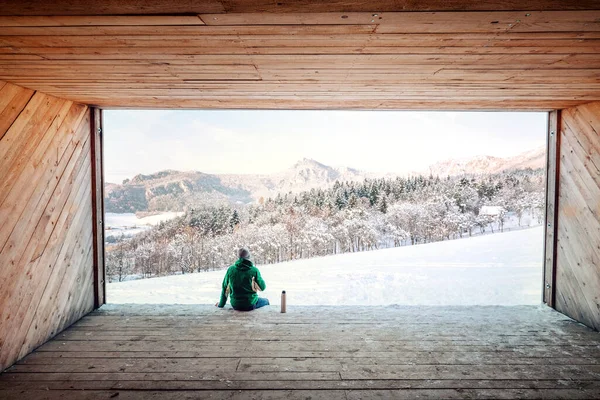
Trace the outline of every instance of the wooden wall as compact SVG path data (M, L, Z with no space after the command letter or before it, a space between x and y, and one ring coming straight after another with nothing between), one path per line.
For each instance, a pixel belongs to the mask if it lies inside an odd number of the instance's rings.
M558 121L560 132L558 143L560 161L558 165L557 221L556 236L555 309L593 328L600 330L600 101L560 111Z
M0 81L0 188L0 304L0 371L70 325L94 308L94 278L92 196L92 151L90 107Z
M163 1L117 0L92 2L18 0L3 8L0 1L0 31L0 79L66 99L107 108L328 109L388 109L463 110L467 109L542 110L563 109L600 99L600 1L539 0L534 2L443 0L328 1L310 0L283 2L247 0L233 1Z

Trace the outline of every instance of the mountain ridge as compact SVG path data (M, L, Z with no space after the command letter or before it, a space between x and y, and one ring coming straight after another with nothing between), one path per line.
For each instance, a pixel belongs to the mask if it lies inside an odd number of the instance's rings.
M543 168L545 164L546 148L544 146L526 151L515 156L503 158L494 156L480 155L468 158L458 159L449 159L441 161L429 166L426 170L419 172L439 176L445 176L487 174L499 173L504 171L529 168L534 169Z
M165 170L149 174L139 174L130 179L124 180L122 184L106 183L105 188L105 207L107 212L170 211L182 211L188 208L205 204L248 203L257 201L261 198L272 197L280 193L295 193L308 190L329 187L337 181L362 181L368 178L388 178L403 175L399 174L365 172L351 167L333 167L309 158L303 158L284 171L272 174L209 174L197 171L187 171ZM434 175L438 176L495 173L513 169L542 168L545 162L545 147L528 151L513 157L503 158L488 156L478 156L465 159L450 159L433 164L425 171L414 172L408 175Z

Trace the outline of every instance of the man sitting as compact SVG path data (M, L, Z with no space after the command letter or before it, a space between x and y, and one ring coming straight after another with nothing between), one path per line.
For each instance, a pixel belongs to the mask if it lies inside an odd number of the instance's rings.
M239 257L237 261L229 267L222 283L222 291L220 300L216 305L221 308L225 306L228 296L231 296L230 301L233 308L240 311L250 311L270 304L267 298L259 298L256 291L265 291L266 285L259 271L250 260L250 252L245 248L241 248L238 252Z

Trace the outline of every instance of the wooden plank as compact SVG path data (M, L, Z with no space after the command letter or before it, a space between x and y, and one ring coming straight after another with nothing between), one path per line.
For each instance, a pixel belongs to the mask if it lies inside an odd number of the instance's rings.
M33 251L39 242L46 240L39 236L29 239L34 229L38 232L43 231L44 226L38 223L39 219L46 220L40 213L49 204L50 214L57 206L54 202L59 199L59 195L64 193L64 188L61 188L61 182L56 186L56 176L60 177L68 166L69 157L63 157L67 148L73 145L73 137L70 133L72 124L78 124L83 117L84 106L73 106L65 118L66 125L63 124L47 150L43 148L35 150L38 158L35 163L44 167L38 170L44 172L43 177L36 189L38 193L37 200L31 203L31 208L40 205L41 209L32 208L27 211L27 217L18 222L24 225L24 233L13 242L11 251L6 250L0 253L0 259L3 265L18 265L21 269L20 260L34 259L40 256ZM31 245L31 249L25 251L17 246L20 242L22 246ZM10 282L14 282L18 279L14 275ZM3 290L3 295L7 295L8 290ZM27 183L34 183L33 179ZM10 236L14 236L14 231ZM47 233L48 237L51 231Z
M248 93L259 92L261 86L266 91L278 93L290 93L290 88L275 82L268 82L264 81L260 83L250 82L229 83L209 82L163 82L150 85L142 83L131 83L124 87L119 87L117 82L106 81L101 83L86 85L91 91L98 93L104 93L104 88L122 93L147 92L151 90L165 90L174 92L185 89L208 90L213 90L215 95L222 94L234 96L236 92L235 86L239 86L240 93ZM408 90L412 93L420 92L412 88L410 83L404 82L391 83L386 86L381 83L372 83L352 81L343 87L331 82L298 83L296 93L301 94L305 93L309 94L339 88L340 93L373 94L379 94L383 97L403 90ZM514 85L490 82L485 86L476 84L468 85L442 84L434 81L420 88L422 92L437 90L473 89L486 93L496 90L501 90ZM73 93L72 86L78 83L66 82L59 82L44 87L50 91L62 91L66 93ZM544 85L530 84L525 84L517 89L521 95L535 90L543 92L550 90ZM600 89L600 83L588 83L590 89L594 91ZM555 91L563 95L567 92L560 90Z
M183 328L176 327L160 328L150 325L145 331L141 328L113 328L98 332L96 327L76 327L60 334L61 340L138 340L142 339L155 340L168 340L175 337L181 340L201 340L221 336L226 337L227 332L242 333L238 330L225 329L213 324L209 324L206 329L193 327ZM440 333L425 329L402 329L398 331L384 326L378 326L377 332L369 331L363 327L355 334L345 334L349 340L371 340L396 341L391 335L396 333L405 337L401 340L407 342L448 340L449 341L482 341L479 331L464 337L460 333L461 327L455 327L451 329L446 326L439 327ZM302 329L301 335L293 328L280 327L271 334L257 333L254 340L259 341L277 340L282 341L330 341L346 330L340 329L333 329L329 334L322 337L315 334L320 333L318 329ZM569 332L568 336L558 329L548 331L536 332L536 337L549 343L556 343L574 340L581 341L588 341L596 336L589 334ZM530 335L527 329L521 331L511 332L510 340L526 340ZM488 331L494 339L502 339L503 331ZM220 342L234 341L224 339Z
M116 333L112 332L104 333L98 333L93 330L81 331L77 330L61 333L60 338L64 341L103 341L107 340L128 341L138 341L142 339L153 341L169 341L175 338L180 341L202 341L210 338L214 335L223 335L224 339L210 341L220 344L236 343L235 339L227 339L227 332L214 329L204 332L195 329L182 332L180 328L167 331L161 330L157 332L153 328L151 333L144 333L139 330L135 330ZM431 334L417 337L412 333L400 340L395 338L384 328L380 329L388 333L374 334L365 334L361 328L361 334L345 336L349 342L358 342L363 341L367 338L374 341L382 341L389 343L429 342L443 340L449 343L485 343L498 342L528 344L540 343L551 344L565 343L566 337L550 333L535 339L528 338L527 335L518 335L507 337L493 337L488 341L484 341L477 335L462 337L458 335L442 336ZM339 335L339 331L316 339L314 332L303 335L278 332L272 337L265 335L257 335L253 340L261 342L270 342L274 340L281 342L329 342ZM581 336L568 344L586 345L590 338L586 336ZM569 339L574 340L570 334ZM242 332L232 331L237 334Z
M55 120L56 124L46 136L44 141L36 148L31 161L22 172L17 183L20 187L24 179L33 190L29 199L22 200L19 211L23 217L18 219L15 225L9 234L6 245L0 253L0 263L14 267L5 269L0 274L1 279L0 286L0 301L6 305L15 300L17 305L28 299L19 297L19 291L13 291L23 282L29 282L28 278L22 275L24 264L30 260L36 258L40 255L33 252L40 240L44 240L39 234L49 227L44 225L44 215L48 202L52 204L53 196L56 191L56 181L61 175L68 161L61 159L59 152L62 145L64 147L62 135L68 140L69 136L63 122L71 123L79 118L77 107L71 107L71 103L67 102L63 108L63 118ZM19 192L24 189L19 188Z
M77 380L38 381L21 379L17 380L10 372L0 376L0 390L24 388L29 384L31 389L60 390L106 390L116 388L124 390L214 390L233 389L242 390L275 389L300 390L305 389L369 389L373 390L386 389L419 388L423 389L440 388L495 388L499 389L514 388L558 388L573 387L596 389L600 388L600 383L596 380L582 380L572 381L570 385L566 385L564 381L553 379L521 379L499 380L495 379L487 380L460 379L454 380L435 380L431 379L421 380L397 378L398 379L322 380L312 382L303 380L251 381L245 381L239 380L226 382L217 380L195 380L175 381L164 379L122 381L98 380Z
M36 115L37 108L41 106L46 99L44 94L34 94L30 101L27 104L23 111L19 114L19 118L13 122L3 137L0 149L0 160L2 160L2 164L0 164L2 175L3 177L8 172L9 168L12 163L6 161L8 158L16 154L8 151L14 146L19 146L23 144L23 135L19 135L19 133L29 128L30 124L35 124L36 120L34 118L35 115L39 120L39 115ZM8 194L4 192L0 192L0 196L4 197ZM0 197L0 205L3 203L2 199Z
M590 249L597 247L596 243L600 242L600 225L596 216L589 212L588 204L596 198L587 198L581 193L586 193L584 178L575 175L584 173L576 158L569 159L565 157L560 164L565 173L561 175L561 180L572 190L561 194L561 206L558 210L566 215L559 215L559 237L562 242L559 247L560 251L557 261L563 267L558 269L557 292L560 296L561 300L566 298L565 294L569 293L568 300L557 302L557 308L563 310L568 307L568 313L587 325L600 329L596 316L596 310L600 303L594 289L600 287L600 277L597 273L596 263L594 255L589 256ZM566 153L576 153L565 138L561 150ZM600 191L597 187L591 195L599 195ZM572 243L571 238L578 238ZM588 293L587 287L591 288Z
M556 110L548 113L547 138L546 192L545 231L544 254L545 254L544 263L543 301L551 307L554 307L555 301L556 261L556 249L557 245L556 241L557 221L558 217L557 210L559 193L558 188L559 178L560 150L560 111Z
M271 371L282 370L307 370L311 368L328 368L334 366L340 369L348 365L478 365L514 364L519 365L544 365L550 362L554 365L600 365L600 360L591 356L583 357L552 357L552 361L547 357L523 357L519 354L502 354L444 353L430 354L413 353L396 357L390 356L359 358L350 356L328 358L324 357L306 358L214 358L188 357L184 358L174 357L169 357L169 362L179 368L193 368L198 365L207 366L228 362L235 363L236 369L241 371L260 367ZM41 357L39 353L33 353L20 361L9 371L18 371L17 366L29 366L26 370L43 372L36 367L47 365L65 367L72 371L90 369L99 372L98 368L103 368L105 372L117 372L122 368L136 365L144 368L165 359L154 357L128 357L112 358L94 357L76 358L66 355L58 359L54 357Z
M472 12L467 14L461 13L385 13L383 19L388 19L375 30L379 33L402 33L439 32L451 26L454 32L504 32L508 31L515 32L538 32L551 31L555 32L568 31L598 31L600 24L599 20L600 10L592 11L538 11L525 12L521 11L511 12Z
M399 399L409 399L418 396L431 396L431 398L437 398L460 399L467 396L496 398L502 396L525 399L546 398L557 397L555 398L584 399L590 396L595 396L599 393L594 389L588 390L584 389L580 391L576 390L563 390L559 389L543 390L523 390L519 389L495 390L445 390L426 390L420 391L406 390L390 390L372 391L368 392L360 390L354 391L349 391L346 398L350 400L360 399L367 395L376 398L383 398L387 397Z
M46 351L42 350L35 353L36 360L45 359L52 363L59 363L63 360L99 358L108 359L168 358L173 360L191 358L214 359L239 359L240 353L214 351L210 352L204 351L132 351L126 350L118 351L114 350L110 351ZM367 360L379 360L389 357L401 358L406 356L419 358L431 356L432 350L421 350L383 351L376 352L370 351L359 352L337 351L324 352L314 351L275 351L263 352L260 357L275 358L308 359L331 358L351 358L363 361L357 364L365 364ZM540 359L540 364L551 363L557 358L565 357L574 358L581 358L590 357L597 359L595 355L587 353L576 347L569 347L565 349L548 349L541 347L533 349L521 348L513 352L504 352L503 354L519 356L525 358ZM486 354L493 356L499 352L489 352L483 353L475 351L471 352L465 351L443 351L441 355L450 354L455 357L467 357L469 352L472 356L481 356ZM547 351L558 350L558 355L549 356ZM589 364L598 364L591 361Z
M377 42L381 41L389 46L393 43L417 46L445 45L458 46L460 42L465 46L485 46L486 41L492 46L521 47L538 44L546 47L568 41L586 46L600 38L600 32L592 31L578 31L562 32L558 31L526 32L510 31L500 34L492 32L458 32L449 25L446 31L427 33L400 34L388 33L384 34L373 32L377 24L363 25L345 24L347 25L249 25L229 26L207 25L169 26L94 26L93 30L88 27L6 27L0 35L14 38L32 36L28 39L30 43L43 43L46 37L62 37L66 45L73 37L83 37L100 36L104 38L137 38L143 40L158 40L178 38L187 39L202 38L206 39L213 38L222 39L267 40L271 39L282 40L286 39L289 46L302 47L297 39L303 38L324 43L331 41L339 43L355 40ZM13 53L19 49L12 49Z
M406 90L400 94L392 93L379 93L375 91L368 91L360 90L354 91L343 91L327 95L316 92L275 91L267 94L256 91L246 91L238 93L229 93L222 91L212 95L200 93L193 95L186 89L165 89L163 94L157 97L185 98L223 100L230 98L237 98L250 100L257 99L300 99L304 98L354 100L366 99L395 100L422 99L451 99L459 97L465 100L485 98L494 95L498 100L509 99L509 97L503 96L500 89L496 92L471 89L458 89L451 87L440 87L436 88L413 91ZM107 96L113 94L121 94L128 97L143 97L150 96L153 89L131 90L100 90L88 89L89 96ZM510 98L517 99L528 99L532 100L543 98L545 92L539 89L532 88L520 90ZM578 97L583 101L589 101L600 100L600 88L592 91L587 95ZM557 93L554 100L572 100L572 96L566 93ZM74 94L68 90L54 89L53 93L66 97ZM438 90L446 91L440 94Z
M437 47L447 48L466 47L474 50L497 47L506 48L535 47L544 48L559 47L597 47L600 32L533 33L521 34L508 33L500 35L491 33L471 34L467 33L403 34L372 34L370 30L360 31L361 25L335 26L253 26L243 27L249 32L239 32L242 27L220 27L216 26L198 27L191 29L178 28L172 31L167 27L154 28L157 32L137 28L128 30L114 28L98 27L98 34L93 34L97 28L65 35L64 28L43 28L43 31L31 32L32 28L25 28L31 35L17 34L21 32L7 28L0 37L14 45L9 48L1 48L2 54L56 53L60 48L69 49L81 49L99 47L103 49L94 51L107 51L111 48L127 46L165 48L164 43L177 43L176 47L185 48L191 52L195 47L206 48L225 46L233 48L277 47L286 48L325 47L412 47L418 48ZM335 27L339 31L332 31Z
M356 110L454 110L521 111L525 110L538 111L548 111L573 107L582 103L577 100L531 100L496 100L492 98L479 99L472 101L456 100L452 99L400 100L386 101L381 99L373 100L337 100L297 99L293 100L275 99L230 99L226 101L221 100L175 99L165 96L161 98L156 97L151 99L147 97L121 95L117 97L111 96L92 96L79 93L75 98L79 101L88 104L107 109L116 108L139 109L164 109L168 103L168 108L193 109L211 108L228 109L270 109L337 110L341 109Z
M5 377L13 382L24 381L66 381L100 381L104 380L115 381L146 381L163 380L186 381L214 381L218 380L241 381L299 381L322 380L330 381L341 380L372 380L377 379L392 380L396 379L433 380L482 379L491 380L515 380L519 379L532 380L539 379L562 380L574 380L579 379L583 381L597 380L598 366L541 366L537 365L521 366L479 366L476 370L471 366L435 366L421 365L409 366L388 365L384 366L360 366L351 371L329 372L229 372L220 368L206 371L199 369L182 372L165 372L159 371L151 373L143 372L86 372L9 372Z
M587 109L592 107L597 104L591 104L584 107L579 107L573 110L565 110L566 118L564 122L565 128L565 133L568 134L569 142L576 159L572 161L574 163L581 160L582 164L581 172L586 174L587 178L584 182L584 187L580 190L582 194L589 195L589 191L595 192L600 186L600 143L597 132L593 127L600 124L600 115L594 115L594 113L600 114L600 109L592 109L591 112L585 114L579 110ZM592 208L593 212L598 219L600 219L600 213L598 213Z
M558 188L558 219L556 265L556 308L581 322L596 329L600 329L600 299L598 295L600 291L600 250L597 245L600 240L600 210L596 201L600 193L600 140L598 134L600 123L600 107L595 103L561 111L560 123L561 130L560 147L560 180Z
M167 373L181 372L224 373L234 373L238 367L240 359L209 360L203 359L181 360L174 362L170 361L166 363L164 359L146 359L134 360L130 359L122 361L118 360L107 361L100 358L100 362L88 362L84 365L59 365L53 364L41 365L19 364L12 367L7 371L14 373L79 373L83 372L90 373L118 373L122 372L133 373L156 373L160 372ZM314 369L318 372L328 372L324 369L320 370ZM335 369L329 368L330 372L339 370L339 368ZM247 372L254 372L246 367ZM310 372L307 368L304 372Z
M422 390L411 395L449 390L463 394L471 390L492 390L496 397L508 397L519 392L521 397L543 394L551 397L563 389L565 395L591 397L600 392L600 337L594 332L547 308L531 307L462 307L423 308L399 307L389 308L353 307L350 314L346 308L321 307L318 315L311 307L295 307L284 315L269 309L258 315L217 312L210 306L170 306L160 307L130 306L110 306L94 312L0 375L0 394L44 390L47 396L117 390L120 397L155 391L168 395L200 390L198 397L234 391L245 399L260 390L287 390L291 398L305 391L361 390L362 398L398 390ZM129 331L129 340L114 340ZM254 334L247 337L249 323Z
M52 342L47 343L38 351L65 351L70 352L93 351L100 351L105 352L115 348L136 352L161 351L191 351L208 352L213 357L220 355L225 356L239 356L239 351L257 352L267 357L278 357L286 352L309 353L337 354L345 352L355 353L361 351L361 347L359 343L345 345L322 344L317 342L305 343L300 342L284 343L279 342L267 343L253 342L240 349L240 345L222 345L214 346L192 342L180 342L124 341L110 341L92 342L71 341L62 343ZM532 354L547 351L562 351L561 345L519 345L497 344L482 345L470 344L464 345L452 344L447 346L447 351L466 352L505 352L528 351ZM365 347L362 351L367 352L378 352L429 351L438 347L439 343L390 344L375 343ZM600 355L600 348L596 345L576 347L569 351L573 355L580 355L591 354L595 356Z
M504 379L576 379L593 380L597 378L597 374L600 370L599 366L574 366L569 368L550 366L479 366L476 370L469 366L422 366L418 365L412 366L395 366L387 365L383 366L357 367L351 370L341 372L342 379L358 380L363 379L393 379L401 377L405 379Z
M21 114L26 114L29 106L36 107L33 117L29 119L22 130L18 119L8 131L3 140L5 146L0 149L0 157L2 157L2 164L0 164L0 175L4 176L0 186L0 217L5 223L4 228L0 233L0 250L4 247L7 239L23 210L22 206L26 204L35 189L29 182L20 179L22 171L33 166L29 161L40 142L44 141L46 133L54 134L55 130L50 129L57 116L60 124L66 113L66 105L64 100L42 95L37 103L35 94L32 100ZM51 139L46 136L46 140Z
M304 373L296 372L280 372L256 374L252 373L242 373L219 371L199 371L181 372L183 373L170 372L154 374L150 373L131 373L127 372L113 373L95 373L91 372L71 373L15 373L7 374L9 379L16 381L27 381L32 380L43 381L66 380L78 381L95 380L137 380L146 381L151 380L209 381L220 380L267 381L292 380L290 381L336 380L340 380L340 372L308 372ZM575 375L567 373L560 376L570 376Z
M197 46L163 48L154 43L146 42L147 46L131 48L128 52L126 47L57 47L45 48L41 47L25 48L20 50L27 53L9 54L1 54L4 50L0 49L0 60L3 64L18 61L25 65L24 61L37 61L52 60L62 61L73 60L70 64L75 64L79 61L93 61L97 53L102 53L105 60L113 60L158 62L168 60L174 62L190 62L203 59L199 56L220 55L236 55L240 56L257 55L352 55L360 54L365 55L385 54L390 55L413 54L445 55L484 54L509 54L513 55L530 54L559 54L566 56L574 53L583 54L600 54L600 45L584 45L575 42L571 48L563 43L559 46L545 46L541 44L530 46L489 46L485 47L451 46L446 47L433 45L413 46L400 44L396 46L370 41L364 44L348 41L341 41L332 43L311 41L302 46L293 46L280 43L261 43L253 45L244 41L239 40L220 47L215 42L203 41Z
M269 399L286 397L292 400L297 400L309 398L316 400L346 400L346 395L344 390L315 392L313 391L294 392L276 391L257 391L245 394L241 394L230 390L231 391L200 392L162 393L158 391L145 393L129 393L126 398L133 399L145 399L149 396L167 399L196 398L208 398L217 400L224 399L245 399L247 395L251 395L255 399ZM50 394L39 391L29 391L6 391L6 399L17 399L25 397L33 400L62 398L60 399L110 399L118 396L120 392L110 391L89 391L91 392L60 391Z
M65 26L151 26L155 25L166 26L205 25L198 16L113 16L97 15L95 16L16 16L4 17L0 16L0 27L42 27Z
M492 389L507 390L530 389L534 390L547 389L565 389L565 381L548 379L542 380L528 380L524 379L510 380L471 380L467 379L455 380L404 380L400 379L392 380L367 380L299 381L193 381L170 381L164 380L138 381L13 381L0 379L0 390L37 390L54 391L69 390L81 392L91 390L120 390L123 395L133 390L143 391L160 390L164 393L171 391L194 390L201 390L207 393L211 390L241 390L247 397L251 390L286 390L290 391L311 390L334 390L338 389L353 390L366 390L370 391L396 389ZM596 381L579 381L571 383L570 387L579 386L578 390L599 390L600 384Z
M521 64L528 65L538 65L542 71L550 70L573 69L598 69L598 58L593 54L576 54L568 57L568 62L559 54L523 54L520 63L510 54L448 54L433 58L428 54L381 54L371 55L349 54L309 55L300 59L292 55L259 55L242 58L247 62L241 62L240 57L233 55L209 55L196 58L197 70L216 71L220 68L231 68L232 73L237 66L239 73L252 66L269 70L325 69L338 70L369 68L396 68L400 65L413 65L444 66L449 69L455 69L459 67L478 70L487 67L498 70L505 68L522 69L527 67L514 68ZM145 60L120 61L106 60L99 61L90 60L78 62L60 61L51 62L37 61L25 62L19 67L25 67L32 72L64 72L64 66L70 66L76 71L104 71L124 72L128 69L138 67L142 70L151 68L152 72L170 71L177 68L190 70L194 63L182 61L170 63L154 64ZM3 75L16 75L18 68L12 63L3 63ZM173 40L171 48L185 46L179 41ZM91 44L82 40L82 44Z
M209 398L217 400L226 399L238 400L247 398L260 399L286 398L292 400L309 399L320 400L347 400L377 398L412 399L417 398L441 398L448 399L479 398L500 398L505 396L509 398L534 399L545 398L578 399L588 399L594 397L597 392L593 390L583 389L480 389L455 390L451 389L414 389L409 388L397 390L293 390L256 390L240 393L233 390L224 390L212 391L208 390L172 392L151 391L145 392L128 392L127 399L145 399L149 396L167 399L192 398ZM32 400L47 399L108 399L119 396L120 390L77 392L69 389L50 393L40 390L6 391L6 400L20 399L24 396Z
M0 32L0 36L44 36L48 35L67 36L125 35L140 35L161 37L174 35L179 36L187 35L194 36L233 35L292 35L296 36L309 34L318 35L372 34L375 25L334 25L280 26L252 26L228 27L197 25L188 25L170 26L166 25L154 26L104 26L95 26L92 33L88 27L61 26L43 27L24 27L6 26ZM579 38L594 37L593 32L589 36Z
M207 34L147 35L81 35L65 36L57 35L35 36L0 36L0 42L4 47L1 54L28 54L47 55L70 52L89 53L98 52L110 54L110 50L133 48L131 58L135 60L135 54L147 48L155 48L155 54L161 48L170 49L171 53L176 49L185 54L194 54L194 49L213 48L223 47L235 54L235 49L276 48L300 49L313 47L336 48L360 48L377 47L393 49L414 48L418 50L413 52L418 54L420 49L433 48L450 49L463 47L470 48L473 52L489 50L496 48L512 48L517 51L521 48L536 48L540 49L565 48L570 45L576 48L598 48L599 35L595 34L589 38L563 36L555 38L536 37L541 35L530 35L530 37L513 37L459 34L412 34L408 35L396 34L375 35L355 34L306 34L286 35L283 29L280 34L246 35ZM573 50L570 55L577 56ZM399 52L411 53L404 50Z
M89 138L89 119L83 131L77 128L85 113L86 107L27 89L16 90L14 85L5 82L0 89L0 113L7 116L10 126L2 138L0 149L0 168L3 178L0 188L0 213L4 222L0 229L0 264L4 265L0 270L0 321L0 369L4 368L92 309L88 299L93 301L92 290L86 292L86 287L92 287L91 249L91 221L86 217L91 210L91 169L81 169L82 161L89 158L89 145L85 157L80 157L84 144L79 137ZM79 214L63 212L65 205L74 203ZM81 241L68 239L79 236ZM89 208L84 207L87 198ZM61 279L51 277L58 274Z
M7 83L2 82L2 88L0 88L0 141L2 139L10 127L23 110L33 95L33 90L26 89Z
M92 136L91 141L92 177L92 226L93 234L94 284L94 308L98 308L105 303L105 281L104 226L103 222L104 218L104 189L103 148L102 115L101 109L91 108L91 126L90 131Z
M148 15L175 14L186 14L204 12L225 12L222 2L218 0L188 0L166 3L161 0L105 0L101 2L88 4L74 3L68 0L57 0L51 4L38 0L21 0L17 2L4 0L0 4L0 15L14 16L29 15L36 16L41 15L45 16L52 15L135 15L142 11Z
M496 32L500 33L508 31L526 32L563 31L596 31L600 30L598 19L600 11L594 10L584 11L478 12L446 12L442 13L430 12L399 12L393 13L369 12L365 13L353 12L295 13L278 14L258 13L201 14L200 17L206 25L235 26L244 25L322 25L349 24L353 25L368 24L377 24L376 33L436 33L452 31L458 33L481 32Z
M559 0L537 0L524 2L487 0L475 2L463 0L428 0L416 2L408 0L384 0L377 2L375 9L372 3L359 0L349 0L326 2L315 0L302 0L291 2L275 2L264 0L223 0L188 0L173 2L166 2L158 0L106 0L97 4L81 5L65 0L55 1L51 4L37 0L24 0L17 2L4 0L0 9L0 15L118 15L139 14L141 9L147 15L236 12L259 12L280 13L317 11L322 12L330 12L414 11L463 11L486 10L574 10L597 9L597 2L593 0L583 0L576 2L566 2Z
M4 61L5 60L41 60L45 59L42 56L30 54L1 54L3 50L0 50L0 60Z
M21 322L5 329L2 336L5 343L10 344L19 341L19 346L33 348L41 343L31 343L21 338L27 334L35 315L38 306L45 291L54 289L52 285L48 286L47 281L53 270L57 270L66 267L58 263L58 257L63 246L66 224L75 222L71 210L79 204L83 204L86 192L86 185L80 185L74 190L61 189L47 207L48 210L53 211L53 203L57 204L57 213L44 229L46 236L49 229L52 236L31 243L29 248L34 247L36 256L28 260L22 276L16 275L16 280L20 281L22 286L15 290L10 290L9 293L13 293L16 306L3 310L2 316L4 320L12 319ZM70 163L70 169L63 172L61 181L58 185L70 185L75 181L81 184L81 180L70 179L74 172L78 176L84 177L91 172L81 167L86 157L83 151L84 156ZM30 274L37 270L42 284L33 285L22 278L23 275ZM39 335L49 334L53 336L56 332L44 331L41 324L36 329ZM59 308L59 304L51 302L43 307ZM10 347L11 354L18 354L20 349ZM48 265L55 268L39 268L40 265ZM54 322L46 320L47 325ZM77 151L73 154L80 154L81 151ZM85 268L83 262L80 267ZM5 365L5 360L0 360ZM84 145L79 148L85 149Z
M445 0L428 0L416 2L408 0L381 0L377 2L376 10L370 2L355 0L347 0L324 2L317 0L299 0L292 2L273 3L267 0L256 1L234 0L224 1L225 11L229 13L234 12L328 12L343 11L347 12L374 11L446 11L507 10L561 10L598 9L598 4L592 0L587 0L575 2L567 2L556 0L526 1L528 2L486 0L475 2L460 0L449 1Z
M426 349L433 346L439 345L441 341L463 351L473 350L468 346L473 346L484 349L488 346L511 349L526 346L541 346L546 345L557 346L566 344L559 339L549 338L533 339L515 338L507 339L502 337L498 338L491 338L486 341L474 339L459 339L447 338L421 341L416 337L406 340L394 340L388 336L383 338L369 337L369 341L376 342L376 344L366 346L365 350L378 351L377 347L383 345L390 349L408 349L417 351ZM333 337L322 340L314 340L290 335L288 340L278 338L270 339L254 340L253 345L271 350L279 350L283 346L288 346L292 349L296 348L305 350L324 351L340 351L346 348L356 349L366 339L358 337L354 338L346 336L346 344L342 346L330 346ZM143 340L159 346L165 345L173 340L166 337L157 338L151 335L137 334L129 338L120 336L91 338L93 337L73 339L61 336L63 343L62 351L70 351L71 346L77 347L85 346L88 341L106 348L106 345L118 344L128 346L133 349L134 343ZM196 345L201 346L211 337L207 335L194 339L184 336L174 335L178 342L182 342L183 347ZM214 345L218 345L224 350L236 347L244 348L248 345L242 340L210 340ZM574 346L588 346L589 342L588 337L567 343Z
M91 263L84 262L85 258L80 258L81 253L91 249L92 239L90 218L91 204L86 207L76 203L69 209L65 210L71 220L79 224L81 231L74 229L62 234L59 240L61 244L55 251L47 251L53 256L50 262L53 267L47 279L48 285L36 293L37 306L22 324L22 331L26 332L26 340L18 354L19 359L23 357L41 344L64 328L60 323L63 313L69 313L69 301L73 295L69 292L76 290L85 293L93 300L93 293L90 280L87 286L80 276L87 271L91 272ZM91 203L90 194L92 184L79 181L80 187L79 193ZM82 168L83 176L89 178L91 170L88 157ZM81 286L77 287L74 282L80 281ZM91 308L85 311L90 312ZM82 203L86 203L85 199Z
M125 46L115 47L57 47L43 48L37 47L22 49L28 54L0 54L0 62L4 65L36 65L32 61L44 66L52 64L47 60L65 61L72 60L68 65L76 65L86 61L92 63L96 54L103 53L104 59L97 66L109 60L114 64L126 63L134 61L152 63L168 60L176 64L190 64L194 61L202 62L204 58L212 55L224 56L299 55L313 56L324 55L364 55L407 55L524 55L531 54L567 56L574 53L583 54L599 54L600 46L583 46L575 44L574 47L562 46L497 46L479 47L457 46L394 46L383 43L367 43L363 45L359 43L345 42L328 44L320 42L308 43L304 46L290 46L280 43L262 43L253 45L239 41L220 46L215 42L202 41L199 46L175 46L164 50L155 43L145 42L143 46L132 47L128 53Z
M134 390L144 391L161 390L164 394L170 391L199 390L208 395L211 390L242 390L244 395L249 396L252 390L285 390L290 391L315 390L363 390L367 394L378 390L411 389L417 390L456 389L460 391L467 389L497 389L497 394L494 398L502 398L503 390L509 390L529 389L534 390L557 389L565 389L565 382L558 380L507 380L501 381L479 380L452 380L446 379L425 381L411 380L372 380L316 381L312 382L300 381L233 381L228 383L216 381L182 381L178 382L168 381L121 381L117 383L110 381L65 381L51 382L47 381L13 382L0 381L0 387L5 393L9 390L45 390L49 396L53 391L76 391L81 392L91 390L119 390L121 394L125 395ZM600 384L593 381L579 381L580 388L570 390L580 390L588 394L599 388ZM508 398L522 398L516 395Z

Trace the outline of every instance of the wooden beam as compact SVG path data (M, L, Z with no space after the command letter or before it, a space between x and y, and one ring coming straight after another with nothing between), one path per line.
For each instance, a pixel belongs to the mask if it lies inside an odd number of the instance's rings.
M559 191L560 137L560 122L561 110L554 110L548 114L547 153L546 182L546 232L544 246L544 266L543 299L544 303L551 307L555 306L556 261L557 241L557 231Z
M463 12L421 12L417 13L403 12L382 13L378 12L349 12L301 13L276 14L270 13L247 13L203 14L199 16L206 25L233 26L270 25L378 25L374 33L388 34L393 33L447 33L450 27L456 33L484 33L525 32L598 31L600 27L599 17L600 11L589 10L587 11L565 11L525 12L521 11L501 12L471 12L467 15Z
M169 26L204 25L201 19L196 16L119 16L94 15L90 16L6 16L0 17L0 26L15 27L49 27L72 26L84 27L89 26L156 26L154 25Z
M172 14L256 12L281 13L302 12L363 12L378 11L382 12L405 11L487 11L500 10L504 11L519 10L585 10L598 8L597 0L566 1L562 0L530 0L526 1L508 0L481 0L477 1L467 0L382 0L375 2L360 0L336 0L332 1L310 0L277 1L271 0L183 0L175 1L153 0L105 0L98 2L87 2L64 0L57 0L50 2L43 0L0 0L0 15L133 15L142 13L149 15Z
M99 5L103 12L86 7L87 13L7 16L0 16L0 79L77 102L109 107L208 108L309 108L396 109L428 109L441 107L449 109L558 109L600 100L600 3L595 9L543 8L538 0L539 9L526 11L527 5L506 3L485 12L460 0L452 0L441 13L439 0L417 6L396 2L378 10L360 9L374 6L370 2L335 1L323 9L317 2L302 0L291 7L286 3L234 0L212 3L185 1L166 7L161 15L152 12L161 4L133 1L113 2L108 0ZM45 7L33 1L23 1L23 8ZM66 5L60 1L53 5L63 11ZM286 12L275 14L277 7L286 8Z
M102 118L102 110L95 108L91 108L91 149L92 171L92 207L93 231L94 299L94 308L98 308L105 303L105 261L104 246L104 200L103 145Z

